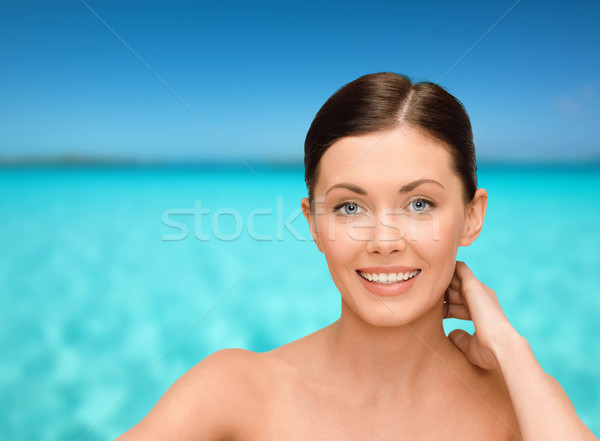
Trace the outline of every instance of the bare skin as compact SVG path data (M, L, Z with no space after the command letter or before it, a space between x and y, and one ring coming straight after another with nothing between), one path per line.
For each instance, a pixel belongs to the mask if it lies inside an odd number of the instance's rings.
M456 439L457 433L465 440L510 440L518 426L503 379L499 376L473 366L449 340L440 341L435 354L407 330L407 340L415 343L405 356L407 361L396 361L397 376L383 379L384 373L368 366L361 366L362 375L358 376L340 364L335 355L335 345L342 325L339 321L322 330L267 354L271 359L266 362L283 374L275 377L280 383L280 388L271 388L271 424L256 428L256 439L265 439L400 440L404 439L435 440ZM330 354L315 360L314 353Z
M504 440L597 440L579 419L561 386L541 369L525 340L513 329L501 309L495 292L480 282L463 262L455 262L458 247L470 245L482 231L488 194L480 188L469 203L463 202L462 183L451 165L451 158L444 146L407 126L384 134L378 133L340 139L323 154L315 190L322 212L313 209L306 198L301 203L317 248L324 253L333 279L341 294L341 317L336 322L310 335L263 354L237 349L216 351L181 377L166 393L147 416L118 440L196 440L207 441L330 440L334 441L369 440ZM406 291L382 296L379 285L368 284L360 274L369 268L389 274L395 265L419 270L413 281ZM475 335L456 330L446 337L442 325L446 312L444 293L449 298L448 317L474 321Z
M365 365L362 375L344 368L336 357L336 344L342 324L338 320L326 328L264 354L237 349L219 351L206 359L176 382L145 419L118 440L142 439L181 440L322 440L455 440L458 433L465 440L517 440L518 426L503 378L494 372L477 368L447 339L440 341L436 356L407 329L407 341L414 341L412 352L418 359L406 354L407 363L399 362L396 367L398 374L395 378L381 378Z

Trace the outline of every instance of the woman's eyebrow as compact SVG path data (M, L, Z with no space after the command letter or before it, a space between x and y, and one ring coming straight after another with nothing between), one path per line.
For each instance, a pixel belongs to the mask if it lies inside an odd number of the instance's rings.
M402 193L410 192L411 191L417 187L423 184L428 183L433 183L445 188L441 183L435 180L431 179L420 179L407 184L402 187L401 188L399 192Z
M399 191L401 193L405 193L409 192L413 190L419 186L426 183L433 183L445 188L441 183L435 180L431 179L420 179L407 184L401 187ZM327 190L325 194L326 195L332 190L336 188L344 188L361 195L367 195L367 191L360 187L353 184L347 183L339 183L334 185Z

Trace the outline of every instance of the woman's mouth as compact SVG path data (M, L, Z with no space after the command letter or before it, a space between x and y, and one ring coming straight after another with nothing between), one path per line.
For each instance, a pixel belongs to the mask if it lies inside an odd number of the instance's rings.
M418 269L411 272L385 273L368 273L358 270L357 273L364 279L377 284L386 285L390 285L409 280L411 279L422 271Z
M379 296L397 296L408 292L415 283L419 280L419 276L422 271L419 267L405 266L398 265L396 266L375 266L365 267L355 270L356 276L362 285L369 291Z

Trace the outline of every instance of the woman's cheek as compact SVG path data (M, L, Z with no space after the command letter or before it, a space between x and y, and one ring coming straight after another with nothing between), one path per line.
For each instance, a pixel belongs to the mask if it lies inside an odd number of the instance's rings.
M335 217L331 216L329 217L324 217L320 225L320 237L324 252L328 260L335 262L339 262L348 251L352 244L351 245L344 223L336 222Z
M420 226L419 238L418 242L419 246L419 253L435 273L441 289L445 289L449 283L452 277L458 248L457 235L458 225L455 218L449 213L441 212L437 218L433 218L428 225L424 225Z

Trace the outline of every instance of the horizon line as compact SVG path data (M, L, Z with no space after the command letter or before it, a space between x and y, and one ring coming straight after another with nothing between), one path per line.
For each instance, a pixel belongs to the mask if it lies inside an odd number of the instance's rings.
M230 160L212 158L204 159L196 158L162 159L149 159L129 157L80 155L65 154L67 155L30 155L13 158L4 157L0 156L0 168L18 168L37 167L41 168L62 167L82 168L97 167L149 168L196 167L244 168L243 164ZM487 157L477 159L477 166L511 166L586 167L594 168L600 166L600 155L596 156L575 158L555 157L538 158L530 157L521 158L507 157ZM304 167L303 159L285 158L264 158L246 161L253 166L271 168Z

